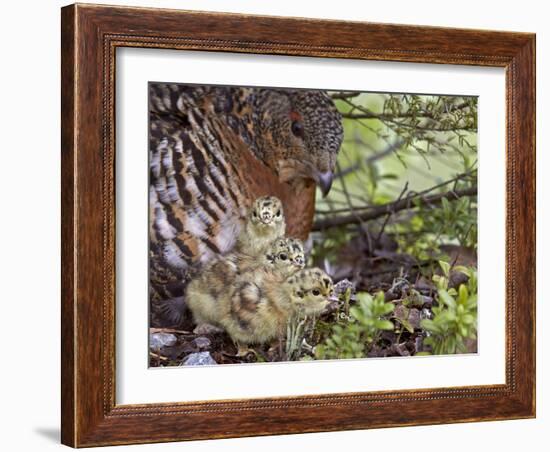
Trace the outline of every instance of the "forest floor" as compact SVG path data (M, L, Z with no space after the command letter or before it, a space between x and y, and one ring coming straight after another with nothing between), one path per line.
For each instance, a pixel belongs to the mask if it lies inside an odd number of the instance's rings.
M421 326L422 319L432 319L434 315L433 308L440 304L437 287L432 279L434 274L442 274L437 259L420 261L409 255L397 252L395 244L390 237L383 236L374 243L356 238L338 251L337 265L330 265L326 262L313 262L314 265L324 267L333 278L339 302L332 302L318 318L312 319L305 325L300 342L299 350L290 357L287 352L286 337L281 337L270 344L252 346L245 356L237 355L237 347L225 332L207 330L197 334L190 315L179 325L166 328L150 328L149 366L153 367L166 366L230 364L318 359L315 353L316 347L327 340L333 326L349 315L349 311L357 302L357 294L364 292L371 294L383 291L384 301L393 305L392 312L383 318L392 322L393 328L379 332L365 349L365 357L413 356L419 353L426 354L432 352L431 346L424 344L428 334ZM477 256L472 250L456 246L443 247L452 266L477 267ZM448 289L456 289L469 280L465 273L450 270ZM477 339L465 339L465 353L477 353Z

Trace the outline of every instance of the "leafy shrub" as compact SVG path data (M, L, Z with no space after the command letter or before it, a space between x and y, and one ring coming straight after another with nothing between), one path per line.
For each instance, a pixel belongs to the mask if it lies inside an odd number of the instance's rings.
M433 319L425 319L421 321L421 327L428 332L429 336L424 340L424 344L431 346L433 354L448 354L463 353L467 351L465 339L475 339L477 334L477 274L476 269L457 266L453 269L466 274L469 278L467 284L461 284L457 290L449 287L449 281L451 268L448 263L440 261L440 266L443 271L443 275L434 275L433 280L437 287L438 299L438 306L434 306L432 310L434 315Z
M442 199L441 205L436 207L415 202L419 210L406 222L394 225L393 229L396 234L396 239L401 250L421 260L425 260L444 255L439 246L446 244L456 244L468 248L477 249L477 201L465 196L451 202L445 198Z
M357 294L358 303L349 308L349 316L332 327L331 335L326 339L324 343L317 346L315 351L317 359L344 359L365 357L371 345L376 341L381 331L386 330L391 330L395 327L392 322L383 317L393 312L394 304L385 302L383 292L379 292L373 296L365 292Z

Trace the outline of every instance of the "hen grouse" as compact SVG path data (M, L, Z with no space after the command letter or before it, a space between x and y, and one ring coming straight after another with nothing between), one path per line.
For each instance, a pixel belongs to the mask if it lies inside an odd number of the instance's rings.
M275 196L282 201L287 220L287 235L303 239L308 238L314 211L315 185L325 194L330 190L337 156L343 137L341 117L328 94L324 91L183 85L177 84L149 83L149 152L150 164L149 227L150 243L149 252L151 323L159 326L179 323L181 309L167 309L172 318L164 319L159 314L171 303L182 303L186 283L195 268L232 249L239 234L248 209L259 196Z

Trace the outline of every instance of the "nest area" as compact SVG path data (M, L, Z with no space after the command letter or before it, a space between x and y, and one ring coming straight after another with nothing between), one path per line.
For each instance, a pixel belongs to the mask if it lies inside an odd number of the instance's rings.
M232 364L264 362L301 361L316 359L332 359L333 355L320 357L316 350L331 337L334 325L346 325L354 306L358 304L358 293L383 293L384 302L394 305L391 313L380 317L391 321L391 328L378 331L373 338L364 338L363 357L413 356L419 353L433 353L433 347L424 343L429 334L422 326L422 320L435 318L433 308L440 305L437 285L433 280L434 275L441 276L442 271L437 261L433 260L419 263L412 256L397 252L390 238L384 236L370 253L368 248L354 247L357 251L353 257L343 250L348 259L340 265L332 264L330 269L334 275L339 275L335 287L339 302L333 302L318 318L304 319L297 339L285 334L270 343L253 345L246 355L238 355L236 346L227 333L218 331L193 332L194 326L190 314L178 328L150 328L151 344L149 358L150 366L164 366ZM471 250L455 248L452 257L456 267L475 264L475 255ZM451 270L449 275L448 290L457 290L460 286L468 283L468 276L460 271ZM464 343L466 353L477 353L477 342L475 338L465 338ZM288 346L290 339L297 343L291 351Z

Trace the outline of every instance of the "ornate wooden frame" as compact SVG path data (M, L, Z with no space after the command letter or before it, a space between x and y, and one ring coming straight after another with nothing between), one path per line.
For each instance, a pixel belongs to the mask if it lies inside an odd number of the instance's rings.
M338 430L535 417L535 38L534 34L303 19L85 5L76 4L62 8L62 410L62 443L75 447ZM238 400L120 406L115 404L115 223L114 124L115 48L123 46L309 56L504 67L506 71L507 138L506 167L506 384L499 385Z

